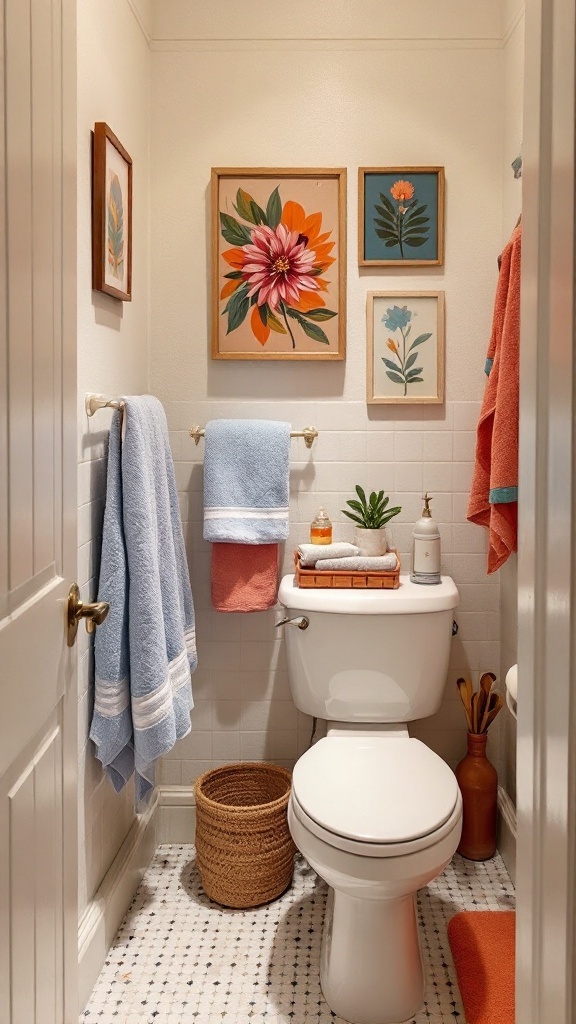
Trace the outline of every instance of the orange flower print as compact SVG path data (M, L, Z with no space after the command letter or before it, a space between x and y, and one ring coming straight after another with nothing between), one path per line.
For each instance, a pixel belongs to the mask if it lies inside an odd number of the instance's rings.
M400 202L410 200L414 194L414 187L411 182L403 180L399 180L394 183L390 190L393 198Z
M430 217L427 211L428 203L417 196L418 181L415 185L411 180L398 179L389 187L387 180L386 191L378 193L380 202L374 204L374 230L378 238L382 240L384 250L383 254L394 260L397 256L395 249L399 250L400 261L411 256L407 250L421 247L429 240L430 230Z
M398 354L398 348L396 344L393 339L389 338L388 338L387 342L387 346L390 350L396 354Z

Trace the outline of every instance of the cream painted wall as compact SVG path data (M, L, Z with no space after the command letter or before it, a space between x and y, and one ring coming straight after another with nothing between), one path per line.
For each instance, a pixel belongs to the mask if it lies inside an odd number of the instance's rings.
M268 6L258 37L235 39L235 27L203 8L191 19L189 5L156 4L152 69L152 151L150 388L165 404L170 423L197 610L200 666L193 680L196 701L192 732L163 763L164 782L188 784L200 771L226 760L263 757L289 764L308 744L310 722L294 710L289 693L283 642L274 629L274 615L221 615L210 609L208 547L201 538L202 446L194 448L186 430L215 416L288 418L295 428L313 422L321 434L311 453L293 441L291 535L285 551L285 572L290 570L293 546L306 538L310 518L323 503L336 521L337 536L349 535L339 511L356 483L389 489L404 509L394 537L407 563L412 523L420 515L422 487L432 490L443 539L443 571L453 573L463 597L445 697L440 714L413 729L453 765L465 750L465 726L454 681L458 674L500 669L499 579L485 577L485 533L465 521L486 350L502 235L503 68L499 4L456 5L447 40L437 35L450 4L439 5L441 21L429 10L399 38L384 38L362 14L371 4L355 7L354 30L334 16L324 22L327 40L315 20L308 40L292 38L305 31L295 3L288 28L285 11ZM209 169L213 166L348 166L348 352L345 364L215 363L208 358ZM365 406L365 295L369 289L445 288L447 308L447 402L443 408L401 409ZM357 268L356 177L358 165L445 164L447 179L446 264L435 270L376 272ZM259 5L256 0L247 6L249 23Z
M105 485L105 453L110 414L104 410L89 421L84 412L84 394L90 391L113 394L146 392L148 380L148 295L149 291L148 202L149 123L148 108L150 54L146 40L128 0L82 0L77 6L78 38L78 500L78 580L85 598L93 599L96 593ZM125 303L91 290L90 133L96 120L108 122L134 160L133 192L133 302ZM80 915L96 891L134 819L132 786L118 797L104 777L88 737L93 684L93 651L83 627L78 631L79 680L79 911Z

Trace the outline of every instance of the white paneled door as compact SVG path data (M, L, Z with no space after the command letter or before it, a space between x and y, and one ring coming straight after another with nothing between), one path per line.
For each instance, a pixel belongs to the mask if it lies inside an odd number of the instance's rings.
M71 0L1 0L0 18L3 58L0 92L4 129L0 134L0 1021L4 1024L63 1024L76 1018L75 978L77 966L76 868L76 734L75 651L66 644L65 615L67 593L75 575L76 553L75 420L76 366L75 358L76 216L75 3Z

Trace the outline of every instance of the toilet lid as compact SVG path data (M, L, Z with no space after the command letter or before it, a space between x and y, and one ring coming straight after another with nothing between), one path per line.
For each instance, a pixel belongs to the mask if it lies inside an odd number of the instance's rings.
M407 842L435 831L448 820L457 803L458 787L454 774L442 759L416 738L349 737L325 737L307 751L297 762L293 775L294 795L306 814L324 828L338 835L361 841L381 844Z

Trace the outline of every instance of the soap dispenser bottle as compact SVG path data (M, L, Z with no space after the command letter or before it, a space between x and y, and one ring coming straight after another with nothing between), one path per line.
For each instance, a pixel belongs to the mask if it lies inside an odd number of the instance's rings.
M429 505L432 498L427 493L424 497L424 507L422 516L415 525L413 533L411 581L418 584L436 585L442 582L440 572L441 550L440 536L437 524L432 517Z

